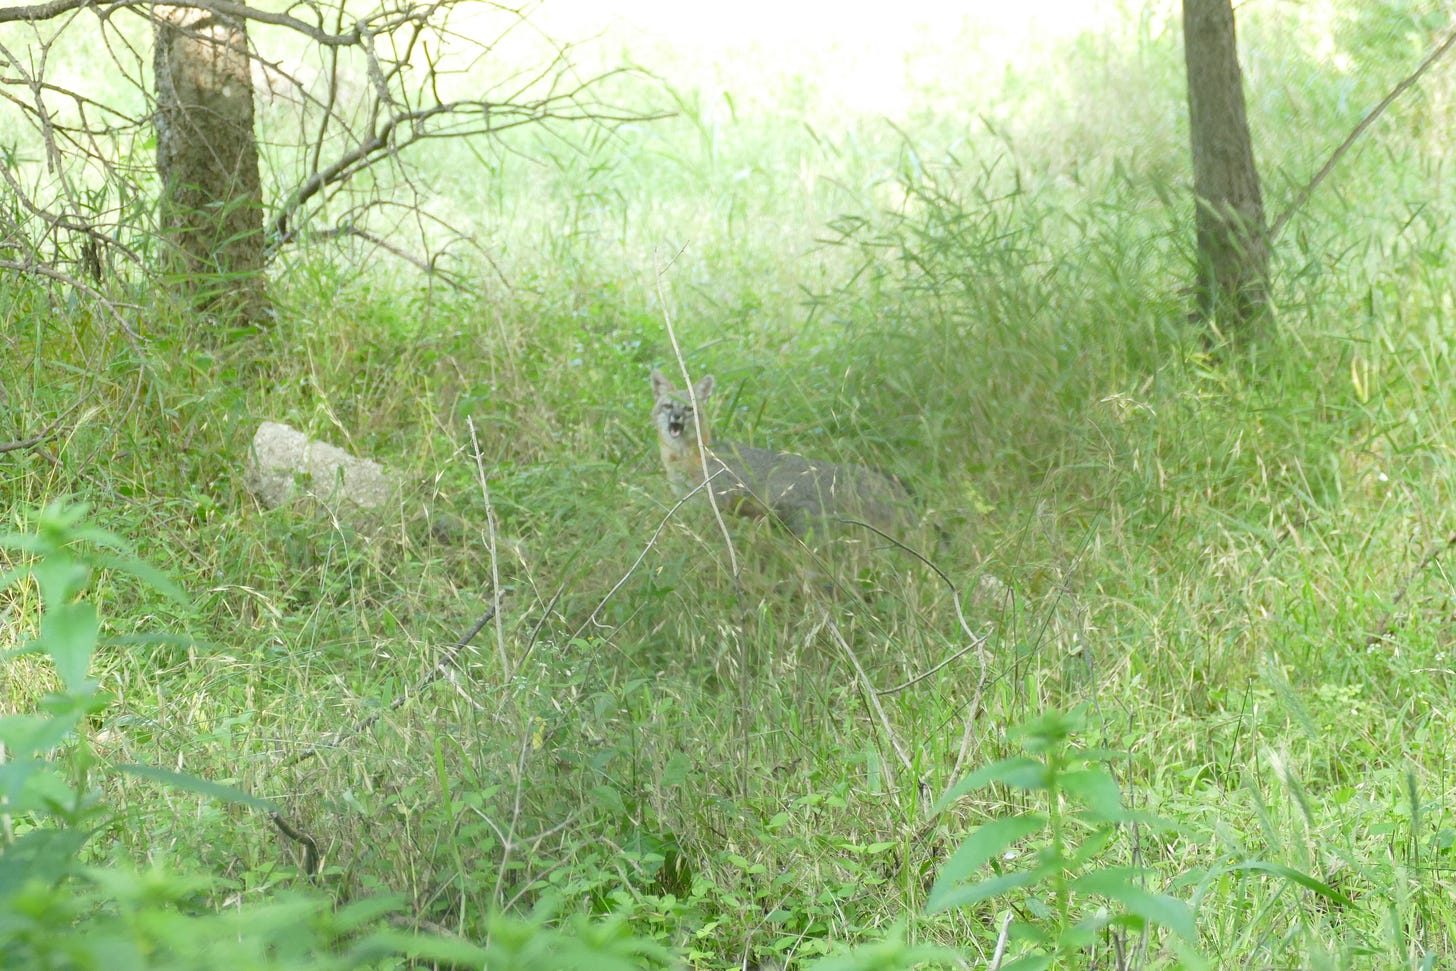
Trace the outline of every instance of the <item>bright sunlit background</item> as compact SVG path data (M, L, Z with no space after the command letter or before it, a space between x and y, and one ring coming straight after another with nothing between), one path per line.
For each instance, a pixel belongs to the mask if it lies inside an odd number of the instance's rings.
M745 64L753 64L764 82L790 78L809 68L814 75L799 82L811 85L816 102L855 113L901 115L922 104L928 91L943 91L945 77L994 76L1011 59L1038 52L1118 16L1119 4L1105 0L1039 0L1023 5L990 0L955 3L939 0L910 0L892 5L863 3L837 4L752 0L727 6L683 3L676 0L637 0L608 4L584 0L548 0L533 17L543 30L561 39L596 38L594 56L625 57L650 69L660 62L697 66L696 82L706 86L732 77L741 83ZM1164 13L1146 15L1161 22ZM1150 4L1154 10L1172 4Z

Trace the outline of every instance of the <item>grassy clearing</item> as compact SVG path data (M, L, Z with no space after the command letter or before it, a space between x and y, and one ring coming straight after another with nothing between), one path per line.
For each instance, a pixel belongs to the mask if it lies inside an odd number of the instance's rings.
M1129 804L1164 821L1121 829L1098 859L1146 868L1145 884L1196 906L1199 951L1211 966L1422 966L1451 949L1451 587L1438 551L1455 531L1448 235L1442 171L1450 85L1436 77L1380 126L1292 224L1279 249L1279 328L1245 359L1213 355L1183 321L1190 244L1177 35L1147 16L1010 71L984 111L968 112L949 85L905 119L837 117L805 126L803 89L719 91L664 79L623 93L677 108L665 123L440 151L425 173L454 209L477 221L497 269L477 268L483 296L445 294L387 265L300 252L278 283L284 314L256 344L196 350L175 310L146 307L149 368L86 311L15 284L2 290L8 439L77 402L75 431L49 448L6 457L11 509L74 495L192 594L183 610L125 576L104 575L96 592L113 637L165 629L181 640L106 651L100 675L115 698L98 744L109 759L159 764L278 799L323 845L323 887L343 900L396 892L419 920L475 940L501 931L492 914L610 915L699 968L806 958L899 934L989 963L1003 912L1042 927L1058 915L1042 885L931 917L923 911L934 878L973 826L1036 806L1035 795L1004 787L975 792L937 822L929 804L973 769L1018 751L1010 728L1048 711L1086 707L1082 743L1121 752L1110 764ZM721 436L883 466L910 481L947 539L920 544L959 590L966 626L985 640L985 679L948 589L923 563L888 547L854 559L816 553L769 529L734 523L732 553L706 510L670 509L647 422L649 368L670 362L669 314L691 370L718 376ZM1251 10L1243 22L1251 113L1273 210L1430 38L1415 9L1395 30L1363 17ZM463 517L466 535L443 539L404 527L380 540L254 508L235 468L260 419L279 419L417 474L428 505ZM263 819L134 779L107 796L124 808L97 851L223 874L244 899L307 882ZM1078 953L1105 965L1120 948L1136 966L1197 965L1167 934L1102 932ZM492 600L495 575L503 612L474 642L462 671L394 709ZM6 663L5 709L25 709L47 682L44 666ZM14 637L35 623L36 602L18 594L6 604ZM491 546L467 418L476 428L496 540ZM288 755L323 743L320 756L281 770Z

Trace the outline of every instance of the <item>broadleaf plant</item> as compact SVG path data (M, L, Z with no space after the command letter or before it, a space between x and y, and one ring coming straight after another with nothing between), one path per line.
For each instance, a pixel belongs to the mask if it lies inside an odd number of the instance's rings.
M1140 933L1153 926L1171 931L1185 963L1199 963L1193 948L1198 937L1193 913L1187 903L1144 886L1145 872L1109 861L1127 828L1147 820L1127 809L1111 767L1118 753L1078 746L1075 739L1085 726L1085 711L1047 713L1011 732L1025 753L982 767L949 789L934 809L942 814L963 797L995 785L1022 792L1042 804L1040 809L992 819L976 827L947 861L930 891L925 910L932 914L1001 898L1012 904L1007 937L1019 951L1008 954L1003 969L1072 968L1089 966L1101 938L1124 929Z

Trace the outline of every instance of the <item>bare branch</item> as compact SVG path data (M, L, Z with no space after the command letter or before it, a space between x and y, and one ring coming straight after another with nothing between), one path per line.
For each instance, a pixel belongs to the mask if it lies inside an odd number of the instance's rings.
M1274 221L1267 236L1271 241L1276 240L1289 221L1308 200L1316 187L1331 173L1338 162L1357 140L1392 103L1415 84L1423 74L1456 45L1456 31L1454 31L1374 107L1352 130L1333 152L1315 175L1300 191L1295 198Z
M61 423L74 407L52 421L38 433L29 437L0 444L0 454L34 447L56 436Z
M185 7L290 29L320 44L331 46L354 46L360 41L360 28L336 33L323 30L289 14L275 13L227 0L188 0L170 6ZM84 8L94 8L103 18L120 9L140 11L151 5L154 0L51 0L51 2L21 7L0 8L0 23L13 22L41 23ZM410 18L412 8L404 8L395 18L382 22L385 28Z
M139 358L143 358L139 336L119 311L121 305L107 298L95 289L74 277L40 263L27 263L9 260L0 260L0 268L40 276L66 285L91 298L115 321Z
M569 123L604 125L659 119L666 115L625 110L596 97L593 88L621 71L583 77L572 65L573 43L560 43L535 30L525 11L487 3L501 18L494 34L481 35L478 18L463 32L449 23L467 0L376 0L378 6L351 13L343 0L310 0L266 11L237 0L53 0L0 10L0 23L25 22L38 32L34 39L0 48L0 108L21 120L9 129L32 134L0 149L13 151L19 165L0 165L0 194L17 200L3 222L7 245L23 253L28 273L47 258L104 271L107 253L122 253L131 266L144 267L158 230L150 152L141 142L158 119L154 95L146 87L151 60L113 15L121 11L152 25L166 8L186 9L278 28L307 41L310 57L300 62L254 50L244 52L267 81L267 96L296 105L298 128L292 138L262 124L273 202L264 257L269 262L326 213L328 224L314 239L361 239L456 287L468 287L480 274L444 272L440 261L450 245L469 236L425 211L426 191L409 161L412 150L433 139L493 137L523 125ZM62 32L79 29L77 20L102 36L96 50L115 64L116 74L145 94L140 106L122 99L104 101L46 77L47 57ZM542 47L527 69L499 74L501 46L508 40ZM364 216L399 205L413 206L419 218L387 227L364 224ZM480 77L496 77L483 91ZM413 239L394 238L406 229Z
M419 696L429 687L443 678L452 676L459 666L459 658L474 638L495 615L497 609L493 603L479 619L446 650L430 671L418 679L411 689L396 696L387 707L378 709L357 721L346 729L332 736L328 742L321 741L310 747L291 756L282 762L279 767L285 769L319 756L327 748L336 747L344 740L365 732L377 722L383 715L397 710L409 701Z
M99 3L95 0L51 0L51 2L28 6L0 8L0 23L13 22L40 22L52 19L72 11L89 6L103 7L112 5Z

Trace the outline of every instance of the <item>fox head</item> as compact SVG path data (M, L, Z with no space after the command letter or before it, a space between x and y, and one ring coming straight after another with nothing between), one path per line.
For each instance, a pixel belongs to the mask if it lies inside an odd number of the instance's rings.
M655 402L653 416L663 450L679 454L697 451L699 444L706 444L709 439L706 417L700 415L695 422L694 397L699 405L706 402L714 387L714 380L711 375L705 376L693 385L691 397L687 391L674 389L670 380L659 370L653 370L651 378ZM701 427L704 441L698 442L698 428Z

